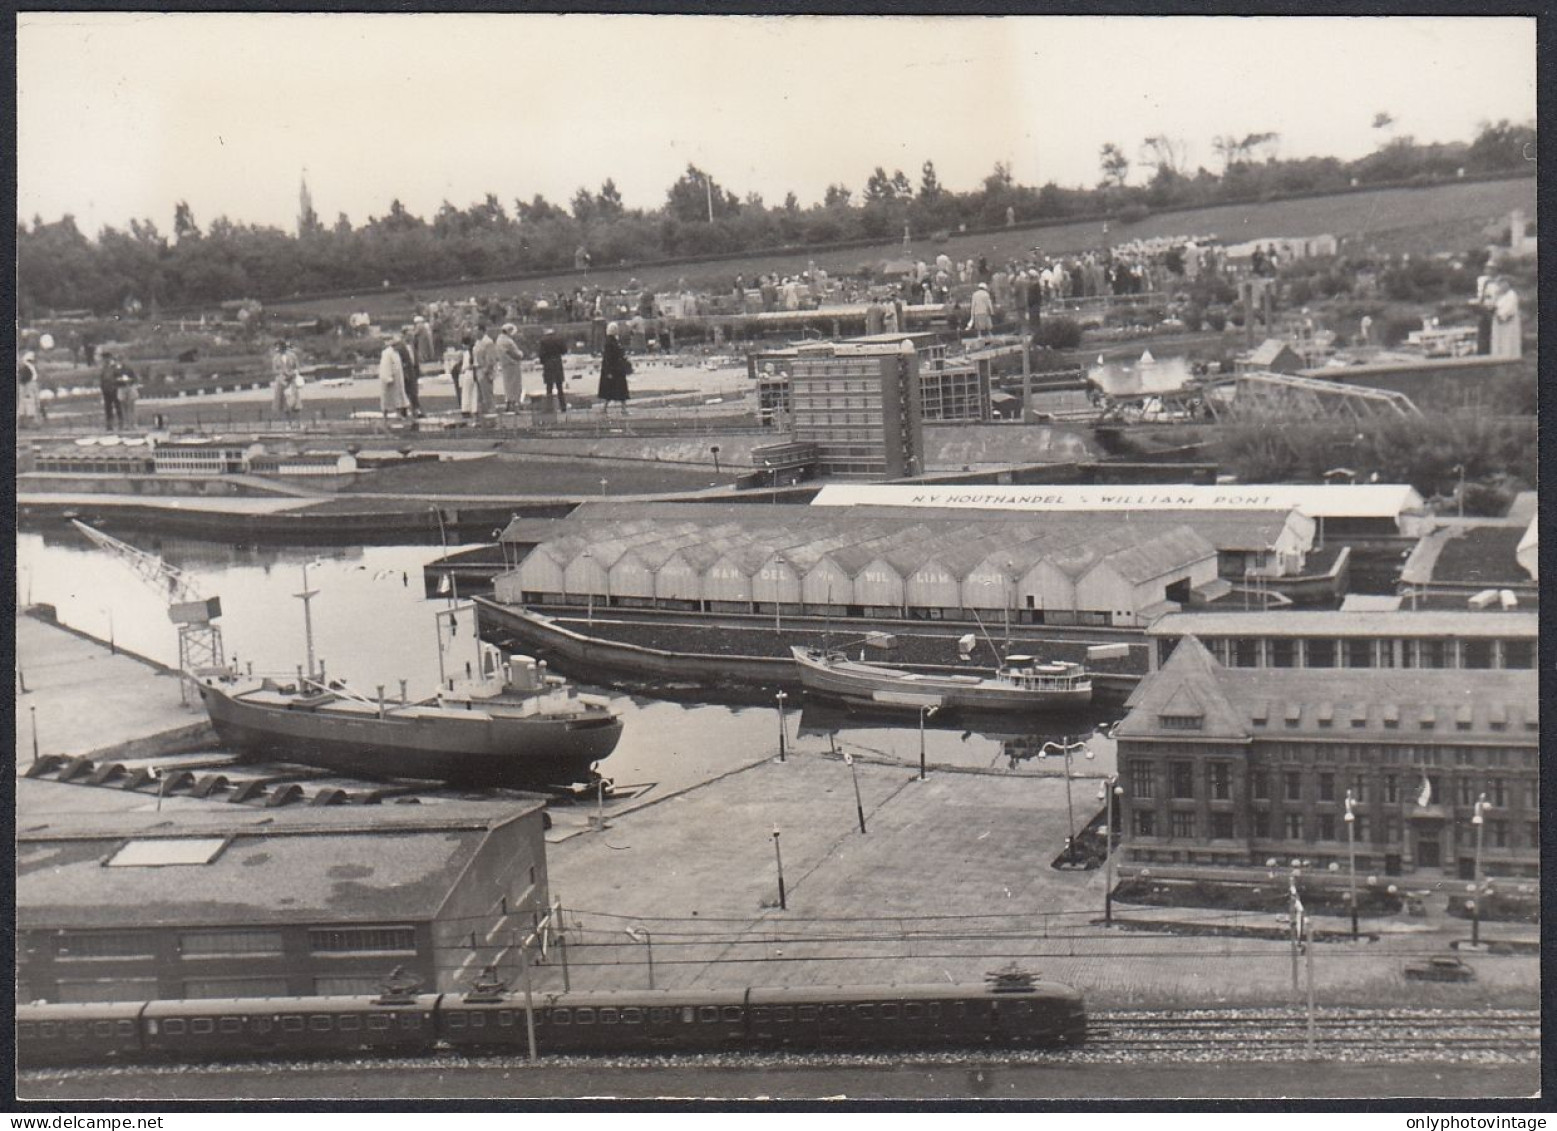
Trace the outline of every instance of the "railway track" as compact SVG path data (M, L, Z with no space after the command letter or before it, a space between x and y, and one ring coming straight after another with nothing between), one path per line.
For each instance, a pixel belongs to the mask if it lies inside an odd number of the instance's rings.
M1540 1016L1537 1010L1329 1009L1317 1013L1313 1054L1308 1051L1306 1014L1296 1008L1280 1010L1152 1011L1101 1011L1091 1014L1086 1044L1063 1049L990 1046L878 1052L856 1049L719 1052L694 1054L644 1053L545 1056L537 1066L518 1053L462 1053L446 1049L417 1055L255 1059L241 1062L179 1064L151 1061L127 1065L33 1069L27 1074L34 1079L69 1080L131 1075L137 1077L312 1074L347 1069L360 1074L403 1074L415 1071L534 1071L538 1068L589 1072L604 1069L802 1069L924 1066L977 1069L1040 1064L1193 1064L1325 1061L1350 1064L1469 1063L1492 1065L1531 1064L1541 1059Z
M1540 1014L1532 1010L1324 1010L1316 1013L1311 1040L1307 1015L1299 1008L1287 1010L1179 1012L1135 1011L1103 1011L1093 1013L1089 1022L1087 1050L1100 1054L1155 1055L1195 1054L1198 1059L1282 1059L1284 1054L1306 1054L1311 1042L1317 1055L1349 1058L1411 1056L1418 1054L1505 1056L1518 1059L1538 1057L1541 1046Z

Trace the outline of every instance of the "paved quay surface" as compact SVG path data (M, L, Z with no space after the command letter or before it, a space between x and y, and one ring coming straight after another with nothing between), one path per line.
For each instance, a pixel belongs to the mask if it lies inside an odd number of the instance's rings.
M19 613L14 617L18 686L14 702L16 770L23 773L32 757L32 717L36 716L40 754L86 754L201 723L206 716L199 704L181 705L178 678L160 667L53 624Z
M609 819L608 827L549 846L549 880L569 915L568 971L573 988L645 987L651 945L656 986L744 987L750 985L976 981L1010 961L1086 990L1096 1005L1196 1004L1291 1001L1291 950L1285 941L1162 934L1103 927L1103 872L1056 870L1049 865L1063 847L1067 826L1064 779L933 771L924 783L904 767L857 764L868 834L858 832L849 767L829 755L798 754L783 763L771 759L661 802ZM1440 896L1432 919L1367 921L1381 941L1317 945L1316 992L1321 1005L1398 1000L1468 1005L1538 984L1535 957L1477 957L1477 984L1424 988L1403 979L1403 964L1469 933L1467 924L1446 920ZM1278 917L1178 909L1179 920L1273 925ZM1076 783L1077 822L1093 816L1092 783ZM778 905L774 826L779 830L788 909ZM1499 923L1483 935L1522 937L1532 932ZM561 982L556 961L539 973L548 987ZM1318 917L1319 929L1345 930L1345 918ZM626 936L634 928L649 931L649 941ZM1115 903L1120 916L1145 910Z

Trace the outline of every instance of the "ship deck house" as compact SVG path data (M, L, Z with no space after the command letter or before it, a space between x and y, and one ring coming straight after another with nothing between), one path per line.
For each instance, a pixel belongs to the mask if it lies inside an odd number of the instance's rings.
M1224 667L1191 635L1130 696L1127 716L1117 729L1123 875L1148 867L1155 874L1172 874L1175 868L1260 866L1270 859L1311 859L1321 873L1332 864L1347 867L1346 794L1352 791L1358 873L1470 878L1475 866L1475 804L1484 795L1491 807L1485 816L1482 868L1487 877L1536 877L1539 873L1539 713L1535 670L1463 669L1249 669Z

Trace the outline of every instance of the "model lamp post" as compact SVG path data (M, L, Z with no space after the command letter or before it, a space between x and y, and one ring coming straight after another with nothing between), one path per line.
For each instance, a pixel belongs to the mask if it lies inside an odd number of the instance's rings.
M925 704L919 707L919 769L918 780L923 781L927 780L926 763L926 721L928 717L934 716L939 709L939 705Z
M1484 838L1484 811L1491 807L1485 793L1479 795L1473 810L1472 823L1475 829L1475 854L1473 866L1473 882L1470 888L1472 895L1470 902L1472 914L1472 947L1479 947L1480 903L1484 888L1482 880L1482 854Z
M776 693L779 728L779 759L782 763L787 761L787 730L784 709L784 703L787 697L786 693L782 690Z
M1356 857L1355 850L1356 816L1354 812L1355 797L1353 790L1347 789L1344 801L1344 817L1347 833L1348 846L1349 880L1348 895L1351 924L1351 935L1354 942L1359 938L1359 920L1358 897L1356 879Z
M780 844L780 830L775 823L771 834L775 852L780 910L787 910L787 900Z
M1105 915L1105 926L1111 926L1112 920L1111 912L1114 869L1114 824L1113 817L1116 797L1122 796L1123 788L1117 784L1118 774L1113 774L1106 777L1099 787L1099 799L1105 803L1104 853L1105 883L1104 905Z
M867 833L866 823L856 765L851 754L845 752L842 757L851 770L851 775L856 803L856 807L860 833L863 835Z
M1305 913L1298 889L1298 882L1301 877L1301 860L1292 859L1289 880L1289 915L1291 931L1291 978L1294 995L1299 991L1299 953Z
M1085 741L1069 742L1068 738L1060 743L1046 742L1040 747L1040 756L1046 756L1052 751L1063 754L1065 761L1065 773L1068 827L1068 835L1066 851L1067 862L1074 862L1075 832L1074 812L1072 793L1071 756L1075 749L1087 749Z
M644 943L646 948L648 975L648 987L651 991L655 988L654 965L651 934L647 929L640 927L627 928L625 933L636 941Z

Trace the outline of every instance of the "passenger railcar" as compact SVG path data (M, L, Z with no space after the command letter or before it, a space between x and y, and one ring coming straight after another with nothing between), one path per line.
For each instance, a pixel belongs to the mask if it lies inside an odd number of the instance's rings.
M325 997L167 1000L146 1003L141 1018L142 1047L145 1054L179 1060L220 1059L281 1054L420 1051L432 1047L437 1039L436 1015L440 994L402 997L360 998Z
M16 1050L20 1065L47 1064L107 1063L136 1056L141 1052L139 1025L145 1003L91 1003L87 1004L49 1004L18 1006L16 1022Z
M542 1054L1002 1046L1079 1044L1085 1039L1086 1015L1082 994L1065 985L1022 979L979 985L773 988L721 991L584 992L534 995L531 1006L537 1049ZM175 1000L88 1005L31 1005L17 1008L17 1061L24 1066L100 1063L147 1057L186 1061L256 1057L425 1052L441 1047L470 1051L522 1053L529 1047L525 997L497 988L469 994L387 994L380 997L327 997Z
M710 992L646 991L635 994L587 992L537 996L534 1008L536 1039L539 1050L556 1053L640 1051L716 1051L728 1049L782 1049L1051 1044L1078 1043L1085 1037L1085 1011L1080 993L1068 987L1041 982L1018 990L992 989L983 985L831 987ZM527 1039L522 999L462 1000L450 995L440 1007L440 1037L453 1046L522 1046Z

